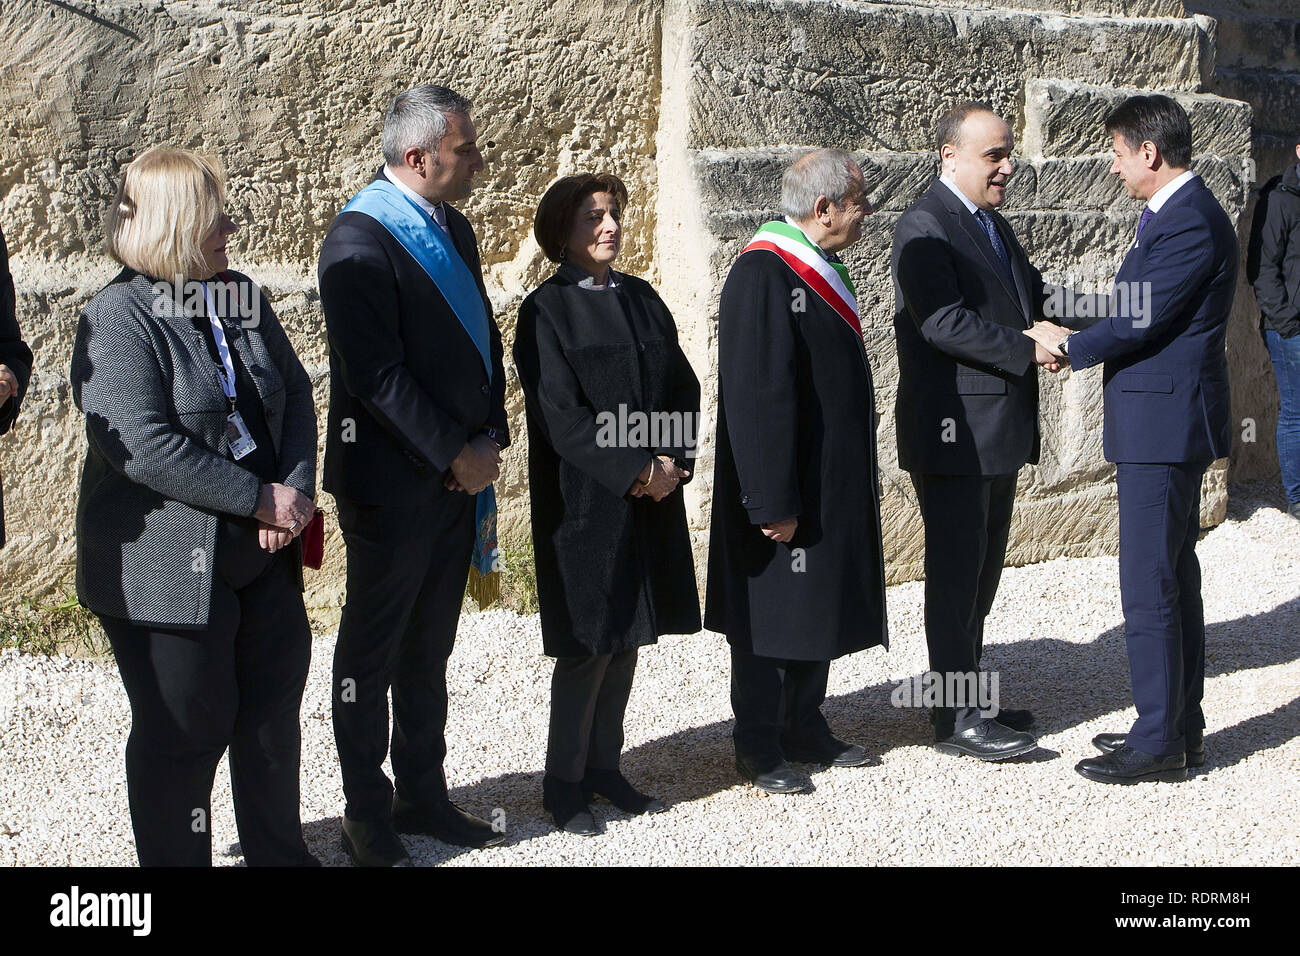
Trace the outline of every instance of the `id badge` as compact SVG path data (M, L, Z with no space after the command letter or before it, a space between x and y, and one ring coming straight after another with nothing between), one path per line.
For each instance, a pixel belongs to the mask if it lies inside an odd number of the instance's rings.
M230 449L235 460L239 460L246 456L256 449L256 444L238 411L233 411L227 418L227 435Z

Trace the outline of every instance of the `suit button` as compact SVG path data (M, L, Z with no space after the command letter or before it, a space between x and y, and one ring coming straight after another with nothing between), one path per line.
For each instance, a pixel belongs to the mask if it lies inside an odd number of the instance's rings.
M749 495L743 495L741 499L742 505L748 505L750 501Z
M482 394L486 395L490 394L490 390L489 386L485 385L480 388Z
M644 343L638 343L638 347L641 352L645 352L645 347Z

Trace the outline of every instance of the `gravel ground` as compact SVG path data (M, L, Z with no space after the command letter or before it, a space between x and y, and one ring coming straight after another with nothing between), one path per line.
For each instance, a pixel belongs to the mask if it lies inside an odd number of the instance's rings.
M555 832L539 801L546 730L549 660L542 656L538 619L500 610L464 616L451 666L448 776L455 802L483 816L504 810L508 843L482 852L461 850L424 837L405 837L417 865L622 864L1295 864L1300 855L1300 524L1279 511L1275 491L1236 487L1227 522L1203 537L1200 547L1208 628L1206 766L1185 783L1115 787L1087 782L1072 770L1099 731L1125 731L1133 720L1115 558L1063 559L1007 571L987 629L986 667L1000 671L1002 704L1035 709L1042 750L1023 760L993 765L933 752L924 711L891 707L890 692L899 682L926 669L919 582L889 589L892 650L859 653L833 664L826 713L838 735L866 745L875 759L868 767L815 771L815 793L771 797L740 783L733 766L726 644L715 634L668 638L644 650L627 717L626 776L671 803L668 813L632 818L601 801L594 808L608 832L592 839ZM24 657L10 650L0 654L0 865L134 865L123 764L130 709L112 662ZM347 864L338 843L341 788L329 717L331 635L319 635L303 705L302 819L309 848L330 866ZM224 762L213 797L214 860L219 866L242 863Z

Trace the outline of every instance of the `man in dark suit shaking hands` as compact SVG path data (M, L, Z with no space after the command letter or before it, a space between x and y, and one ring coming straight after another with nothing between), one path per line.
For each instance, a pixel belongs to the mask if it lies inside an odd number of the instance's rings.
M343 845L359 865L400 865L408 859L397 832L428 834L457 845L478 847L500 842L505 836L449 802L445 780L446 662L452 650L476 531L476 508L489 501L503 446L507 444L501 340L483 284L476 238L466 219L447 203L469 196L474 175L484 168L468 100L445 88L423 84L398 95L384 117L382 140L385 165L336 218L321 249L319 279L330 348L331 390L323 488L335 496L347 552L347 592L334 659L333 716L346 799ZM389 749L388 690L393 696L392 760L396 789L380 768Z
M899 369L896 411L899 465L911 474L925 528L925 628L934 685L941 703L931 713L938 751L988 760L1008 759L1036 749L1036 739L1025 731L1034 719L1028 710L998 710L979 680L985 618L993 603L1004 559L1019 468L1039 459L1037 366L1059 369L1053 356L1025 335L1045 302L1044 282L998 210L1013 172L1010 126L983 104L965 103L950 110L939 122L936 138L942 166L940 178L900 218L894 234L892 264L896 298L895 327Z
M1168 96L1130 96L1106 117L1115 157L1111 170L1124 184L1131 198L1145 201L1132 246L1118 273L1107 317L1076 333L1044 322L1032 330L1035 338L1080 369L1104 363L1104 453L1116 465L1119 507L1120 581L1132 686L1138 717L1128 734L1102 734L1093 740L1104 756L1081 761L1075 769L1088 779L1111 783L1186 779L1186 767L1203 764L1204 627L1199 564L1196 557L1201 482L1209 463L1230 453L1231 429L1225 337L1238 271L1238 245L1231 221L1199 177L1189 171L1193 137L1186 111Z

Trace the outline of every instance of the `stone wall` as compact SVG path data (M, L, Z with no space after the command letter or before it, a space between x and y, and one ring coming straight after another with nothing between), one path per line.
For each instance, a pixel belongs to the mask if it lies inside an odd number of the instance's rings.
M38 367L17 430L0 443L11 542L0 554L1 602L70 592L76 486L85 439L65 380L78 309L115 270L102 255L100 216L123 165L149 144L169 142L217 153L229 169L230 210L241 223L232 263L262 282L314 380L322 422L328 390L325 347L313 267L332 215L377 167L380 113L395 91L428 79L470 94L489 166L465 211L480 233L489 290L509 346L519 300L551 271L530 235L534 205L554 177L599 167L624 175L633 193L622 266L653 281L673 309L711 407L715 391L713 332L721 277L751 229L774 208L780 165L803 147L838 144L860 155L878 211L850 255L877 380L891 580L919 574L916 511L894 453L892 403L895 378L887 252L892 224L933 175L929 130L947 102L960 97L987 98L1014 123L1022 156L1007 214L1048 278L1102 287L1115 272L1138 212L1111 179L1097 121L1108 102L1137 86L1176 93L1190 106L1198 134L1196 166L1234 217L1248 204L1251 155L1261 165L1275 127L1252 127L1250 101L1270 125L1291 123L1297 52L1275 33L1300 26L1263 0L1218 0L1220 19L1193 15L1180 0L980 0L878 4L806 0L545 0L527 5L501 1L262 0L73 4L90 16L37 0L0 6L0 218L13 255L21 321ZM1044 461L1024 472L1010 562L1115 550L1113 473L1100 456L1099 372L1043 378ZM1259 441L1236 456L1246 475L1267 473L1272 449L1267 372L1251 334L1253 300L1239 301L1231 346L1238 417L1259 417ZM509 451L499 492L507 541L528 531L522 399L509 369L509 404L517 442ZM706 441L688 497L698 556L706 541L713 417L705 420ZM333 532L326 569L309 577L309 601L324 617L342 601L341 545ZM1208 477L1204 522L1221 520L1226 498L1223 466Z

